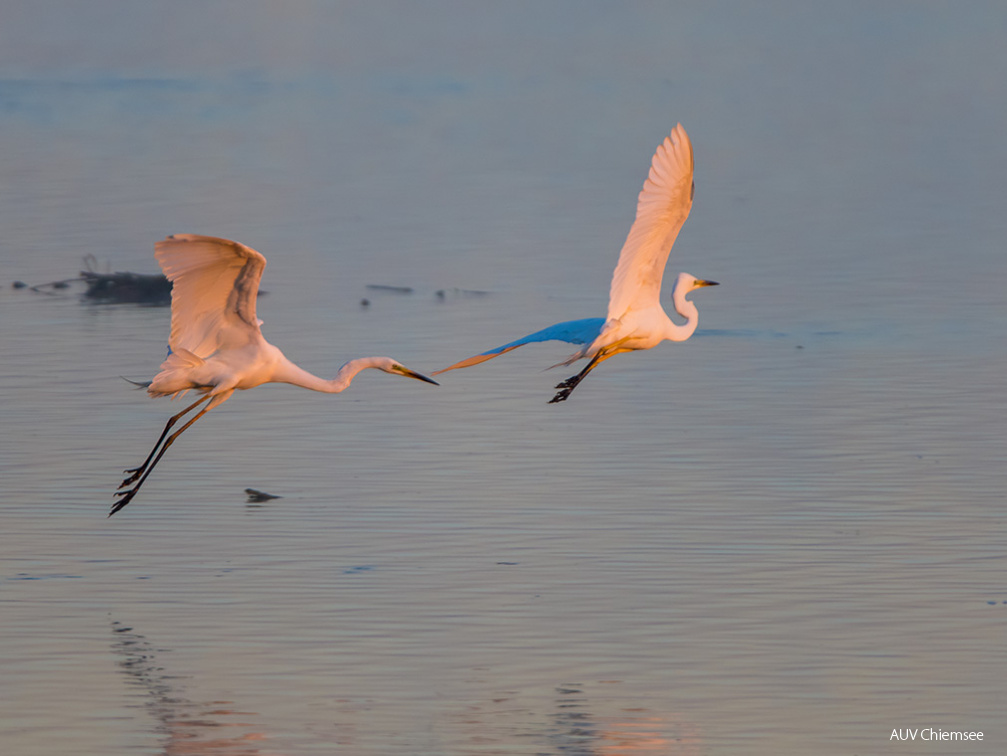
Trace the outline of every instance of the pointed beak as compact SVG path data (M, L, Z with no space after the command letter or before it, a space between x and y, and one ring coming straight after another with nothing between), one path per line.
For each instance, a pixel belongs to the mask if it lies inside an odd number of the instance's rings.
M695 284L697 287L701 287L714 286L720 285L719 282L708 280L697 280Z
M439 383L424 375L404 367L400 371L402 375L422 381L430 383L434 385L440 385Z

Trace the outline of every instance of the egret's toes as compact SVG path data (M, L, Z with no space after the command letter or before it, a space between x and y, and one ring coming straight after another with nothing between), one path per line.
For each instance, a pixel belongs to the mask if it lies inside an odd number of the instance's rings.
M129 496L116 502L114 502L112 506L108 516L110 517L123 508L130 502L132 496ZM135 491L130 492L135 494Z
M138 488L136 487L126 490L117 492L113 495L120 498L118 500L113 502L109 513L109 517L117 512L126 506L138 492Z

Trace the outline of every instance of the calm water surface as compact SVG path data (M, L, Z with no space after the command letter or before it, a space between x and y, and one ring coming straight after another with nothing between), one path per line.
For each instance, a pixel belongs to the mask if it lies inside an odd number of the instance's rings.
M491 10L459 4L247 4L190 10L98 3L46 17L31 4L8 4L0 31L0 383L4 417L0 445L0 750L14 756L59 754L400 755L1004 753L1007 532L1005 231L1006 14L998 4L818 7L803 5L513 4ZM567 346L533 345L472 370L446 374L440 388L368 373L337 398L273 385L232 399L185 434L127 510L105 519L121 470L141 460L172 410L119 380L150 378L165 353L167 308L83 304L80 289L13 290L12 280L38 284L75 276L89 253L103 269L154 272L153 241L182 230L238 238L269 257L259 308L267 337L308 370L325 375L353 356L388 354L425 373L559 320L604 315L609 279L654 148L680 120L697 150L696 202L670 265L724 284L696 295L702 322L694 340L606 362L565 405L547 406ZM893 728L983 731L984 741L965 744L891 743ZM284 497L248 505L247 486ZM374 284L412 287L408 295L366 288Z

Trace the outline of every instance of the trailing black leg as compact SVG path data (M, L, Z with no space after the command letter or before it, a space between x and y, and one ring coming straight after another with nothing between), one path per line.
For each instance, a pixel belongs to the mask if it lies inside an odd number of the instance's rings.
M165 440L165 436L178 420L210 397L203 397L179 413L170 418L148 457L139 467L124 471L132 474L120 484L119 489L123 489L135 482L132 488L116 491L115 496L120 497L112 506L109 516L117 512L127 505L136 494L157 463L177 437L208 411L208 407L203 409Z
M124 473L133 473L123 481L119 487L120 489L130 484L140 477L147 468L170 429L174 426L177 421L209 397L203 397L198 400L175 415L169 418L161 434L153 447L151 452L141 465L135 468L126 469Z
M566 400L572 392L594 367L604 359L603 353L599 352L580 373L565 380L554 387L561 390L547 403L558 403Z

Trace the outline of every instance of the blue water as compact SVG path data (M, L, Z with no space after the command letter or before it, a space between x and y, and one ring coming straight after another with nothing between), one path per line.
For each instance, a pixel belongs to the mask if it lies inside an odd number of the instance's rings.
M53 8L7 3L0 26L0 519L0 748L6 754L327 754L465 756L472 754L851 754L892 750L891 730L930 727L985 735L948 753L1003 753L1007 454L1004 148L1007 13L997 4L671 4L247 3L207 7L99 2ZM274 385L233 397L181 437L128 509L105 519L121 471L140 462L176 404L151 400L118 378L149 379L166 353L168 309L82 302L83 287L12 289L75 277L91 254L101 269L154 273L153 241L186 231L238 238L269 258L259 309L265 335L309 371L330 376L347 358L385 353L425 373L558 322L605 315L609 280L655 146L681 120L696 149L696 202L668 265L723 284L695 294L701 326L692 340L606 361L564 405L547 405L570 345L532 344L431 386L368 373L335 398ZM939 745L901 742L904 753L935 753ZM248 504L245 487L283 497Z

